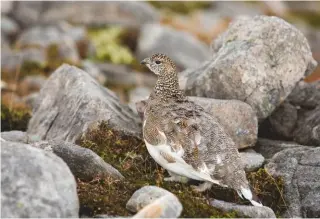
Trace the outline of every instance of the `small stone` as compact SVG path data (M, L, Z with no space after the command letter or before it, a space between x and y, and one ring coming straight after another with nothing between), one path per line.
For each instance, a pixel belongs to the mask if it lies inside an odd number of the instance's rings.
M182 211L182 205L176 196L170 194L161 197L157 199L148 205L146 206L135 215L131 218L178 218L180 215Z
M238 215L242 217L259 218L276 218L276 216L272 209L266 206L261 206L263 207L257 206L253 206L239 205L234 203L230 203L223 201L218 200L214 199L216 200L211 201L211 205L214 207L219 209L225 212L236 211Z
M155 201L157 199L166 195L170 195L174 196L172 193L162 188L154 186L145 186L140 189L134 192L134 193L129 200L126 205L126 207L129 211L133 212L137 212L141 210L141 209Z
M19 27L17 23L13 20L8 17L4 16L1 16L1 34L5 34L7 36L14 36L18 33L19 29Z
M119 179L124 179L123 175L117 170L109 164L108 164L99 156L90 149L84 148L69 142L50 140L52 141L43 141L32 144L35 147L51 151L64 160L69 167L74 176L79 179L83 181L89 181L97 177Z
M79 207L79 202L76 187L76 181L68 167L60 158L53 154L30 146L30 145L6 141L1 141L1 218L13 217L18 218L50 218L57 217L61 218L74 217L78 217Z
M209 57L209 48L202 42L197 39L189 33L181 31L176 30L172 28L158 24L145 24L141 30L139 40L138 38L137 55L141 60L152 55L157 51L159 53L163 53L167 55L172 58L179 68L184 69L192 67L195 67L205 60Z
M256 170L260 168L263 164L265 159L264 158L261 154L255 152L254 150L250 149L242 152L240 152L241 159L244 165L245 171L247 172L251 172Z

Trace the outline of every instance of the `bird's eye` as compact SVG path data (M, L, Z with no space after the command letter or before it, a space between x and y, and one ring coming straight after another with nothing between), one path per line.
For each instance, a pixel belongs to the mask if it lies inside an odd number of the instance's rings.
M155 61L156 64L160 64L162 62L158 60Z

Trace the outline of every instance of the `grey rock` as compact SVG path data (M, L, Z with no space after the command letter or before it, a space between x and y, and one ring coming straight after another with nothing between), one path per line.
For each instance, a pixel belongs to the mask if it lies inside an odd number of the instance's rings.
M276 216L272 209L266 206L261 206L263 207L257 206L253 206L239 205L234 203L230 203L223 201L214 199L210 204L214 207L219 209L225 212L236 211L238 215L243 217L258 218L276 218Z
M98 81L102 85L106 83L107 79L107 77L102 73L97 65L93 62L89 60L85 60L82 62L82 66L83 70L90 74L90 75Z
M284 198L286 202L287 208L286 212L281 217L302 217L315 218L320 217L320 209L319 205L320 201L320 147L312 148L314 147L295 147L297 148L287 149L280 152L275 155L266 166L267 171L274 177L282 177L284 181Z
M23 97L22 100L24 103L32 109L40 107L39 106L39 100L38 102L39 93L37 92L33 92L35 93L32 93L28 95Z
M298 82L296 86L288 97L288 100L291 104L308 108L313 108L320 104L320 80L311 83L307 83L303 81Z
M299 147L303 147L303 145L301 145L295 142L291 142L283 141L273 140L262 138L258 138L258 140L255 147L255 150L263 155L265 159L269 159L271 158L277 153L283 150L287 149L291 149Z
M69 142L51 140L49 141L43 141L34 143L32 146L46 150L51 151L64 160L68 166L75 177L83 181L89 181L97 177L118 179L122 179L124 178L121 173L109 164L108 164L99 156L90 149L84 148Z
M20 24L24 27L31 26L36 24L42 21L41 14L47 3L43 1L38 1L40 2L34 1L20 1L18 2L14 2L13 9L12 7L11 13L14 19Z
M200 66L194 69L188 69L180 74L180 81L181 87L185 89L188 95L209 97L217 99L236 99L241 100L251 105L256 112L260 121L269 116L272 112L290 93L298 81L306 75L310 74L315 68L317 64L313 58L307 40L300 31L280 18L264 16L257 16L240 18L231 24L228 29L213 42L212 47L212 57L210 61L205 62Z
M10 1L11 0L7 1L2 1L1 4L1 15L4 14L9 14L11 11L12 10L14 1Z
M46 64L46 55L44 51L34 48L29 48L21 51L16 51L8 50L4 51L1 55L1 69L4 74L8 74L11 77L15 77L15 75L17 71L17 69L20 69L23 64L30 63L34 64L40 67L44 67Z
M220 16L231 17L233 18L244 15L249 16L261 15L264 13L261 4L251 4L247 2L233 1L235 2L227 1L214 1L213 3L212 1L213 9L213 13L219 14Z
M124 134L140 136L141 132L140 127L140 120L126 105L120 104L118 99L113 92L103 87L88 74L82 70L70 65L64 64L57 69L48 79L42 88L38 98L39 104L37 108L33 108L33 115L29 122L27 133L39 135L44 140L56 139L74 142L82 136L90 128L94 127L102 121L106 121L109 127Z
M250 149L242 152L240 152L241 159L243 164L244 164L244 168L246 172L251 172L256 170L260 168L263 164L265 159L264 158L261 154L255 152L254 150Z
M96 63L96 64L100 70L107 78L108 83L112 84L113 85L118 85L131 87L132 86L139 86L144 85L149 87L153 87L155 84L157 79L156 78L154 74L150 74L133 71L127 66L126 65L122 65L107 63Z
M19 29L19 27L17 23L13 20L6 16L1 16L1 33L6 35L9 36L14 36L18 33Z
M134 193L128 201L126 205L126 208L130 211L135 213L136 212L140 211L141 209L155 201L157 199L166 195L170 195L174 196L172 193L162 188L155 186L144 186L138 190L134 192Z
M320 146L320 103L317 107L312 110L304 111L300 113L294 132L293 131L294 141L295 141L301 144L309 145L313 145Z
M141 30L140 35L138 40L137 53L138 58L142 60L143 59L152 55L155 53L163 53L169 56L176 63L178 67L184 69L198 66L202 62L209 58L209 49L207 45L197 39L189 33L181 31L179 31L169 27L160 25L160 24L151 23L143 26Z
M278 107L270 116L268 119L272 128L272 130L278 134L287 138L291 138L292 140L294 128L295 129L298 118L298 109L287 101L286 101Z
M247 104L241 101L235 100L220 100L207 98L195 97L189 96L188 98L192 101L201 106L209 113L213 115L225 129L229 134L235 142L238 148L246 148L252 146L256 143L258 130L258 124L256 115L252 108ZM143 114L147 103L145 99L141 101L136 103L136 108L138 113L141 118L143 118Z
M127 27L138 27L142 24L148 22L159 21L160 17L158 11L154 9L151 5L144 2L123 2L119 1L101 2L58 2L50 2L47 8L41 13L43 22L50 22L50 23L64 20L74 24L79 24L92 27L112 25L121 25Z
M45 83L47 78L45 76L41 75L26 75L19 84L19 89L18 94L19 92L22 96L23 95L29 94L34 92L38 92Z
M128 104L132 109L134 111L137 113L136 107L136 103L146 99L148 98L152 90L150 88L141 86L142 87L137 87L129 91L129 104Z
M69 217L78 217L79 204L76 187L76 182L71 172L66 164L60 158L55 155L36 148L31 147L30 145L6 141L1 143L1 218L13 217L18 218L29 218L42 217L47 218L60 217L64 218Z
M177 218L179 217L181 213L183 208L182 205L176 196L170 194L161 197L157 199L153 202L148 205L141 210L135 215L131 218Z
M5 140L5 141L18 142L23 143L27 143L28 139L28 137L26 133L27 132L19 131L8 131L6 132L1 132L1 138Z
M77 46L75 41L69 33L69 28L63 23L56 25L36 26L26 29L18 38L16 44L18 48L31 47L35 47L40 48L45 51L46 55L49 51L49 49L53 50L57 49L57 55L59 59L67 61L73 63L79 63L80 60L78 51Z

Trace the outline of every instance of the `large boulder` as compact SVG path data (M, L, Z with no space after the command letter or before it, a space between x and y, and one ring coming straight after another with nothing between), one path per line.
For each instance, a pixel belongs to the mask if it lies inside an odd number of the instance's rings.
M75 177L76 177L83 181L88 181L92 180L97 177L105 178L122 179L124 178L120 172L112 166L104 161L103 159L90 149L84 148L69 142L52 140L48 141L42 141L33 143L32 146L46 150L51 151L64 160L69 167Z
M287 149L280 152L275 155L266 166L266 168L271 175L277 177L282 177L284 181L284 198L286 203L287 211L281 216L286 217L300 217L315 218L320 217L320 147L312 148L314 147L297 147L295 148Z
M101 121L105 121L108 127L129 135L140 136L141 132L139 124L140 120L132 111L128 106L119 103L119 100L113 92L103 87L87 73L75 67L65 64L55 71L48 79L42 88L37 99L37 104L33 111L33 115L29 123L27 132L32 135L34 134L40 136L42 140L57 139L74 142L82 136L89 128L94 127Z
M1 218L13 217L18 218L34 218L38 217L48 218L61 217L59 218L78 217L79 204L76 187L76 181L68 167L60 158L53 154L30 146L30 145L12 142L2 141L1 144Z
M269 116L274 109L281 104L284 99L288 96L298 81L306 75L310 74L315 68L317 64L313 58L307 40L300 31L280 18L264 16L256 16L254 17L242 17L233 22L226 31L215 40L212 44L212 58L196 68L186 70L180 74L180 81L181 87L185 89L188 95L208 97L219 99L237 99L245 102L252 106L257 113L259 120L262 120Z
M138 40L137 53L138 58L142 60L147 57L151 56L155 53L163 53L169 56L177 65L180 69L184 69L198 66L202 62L208 59L209 55L209 48L202 42L197 39L189 33L173 29L173 28L154 23L150 23L143 26L141 30L140 35Z

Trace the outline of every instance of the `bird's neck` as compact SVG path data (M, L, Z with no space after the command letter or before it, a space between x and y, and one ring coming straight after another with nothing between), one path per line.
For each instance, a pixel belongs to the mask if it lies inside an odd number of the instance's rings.
M177 73L174 71L169 71L171 72L167 72L164 74L160 74L156 83L154 90L155 94L160 97L166 99L180 99L184 97L184 96L183 92L179 89L179 85Z

